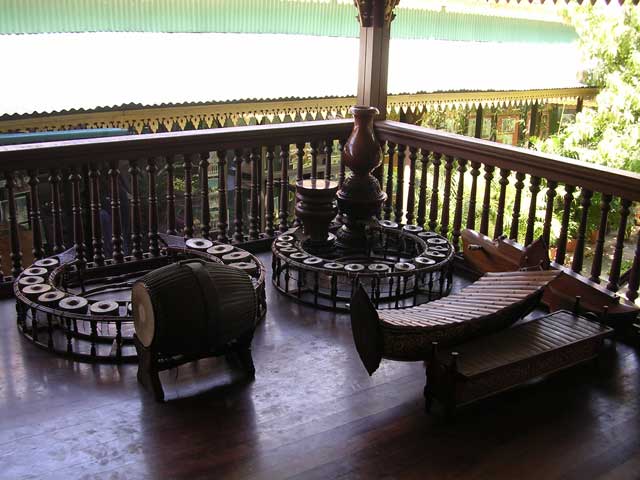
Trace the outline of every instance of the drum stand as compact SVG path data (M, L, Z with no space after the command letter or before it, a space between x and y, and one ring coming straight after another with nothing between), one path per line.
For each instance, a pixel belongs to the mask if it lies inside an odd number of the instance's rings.
M164 402L164 391L159 376L161 371L177 367L183 364L206 358L224 356L229 360L235 357L250 381L255 377L255 370L251 350L251 343L254 331L250 331L221 348L196 354L175 355L167 356L157 351L153 344L145 348L135 334L133 338L138 357L138 368L137 377L139 382L152 393L157 402Z

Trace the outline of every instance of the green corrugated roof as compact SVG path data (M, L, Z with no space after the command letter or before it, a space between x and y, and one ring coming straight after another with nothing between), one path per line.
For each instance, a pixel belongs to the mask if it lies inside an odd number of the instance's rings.
M355 17L357 12L353 5L335 2L305 2L286 0L0 0L0 34L90 32L201 32L224 33L274 33L345 37L357 37L359 28ZM555 43L573 42L577 37L573 27L559 23L452 12L398 8L392 31L392 38L474 41Z

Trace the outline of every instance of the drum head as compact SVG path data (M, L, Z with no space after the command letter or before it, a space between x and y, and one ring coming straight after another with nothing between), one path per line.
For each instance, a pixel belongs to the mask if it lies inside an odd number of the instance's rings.
M136 335L144 347L149 347L153 340L155 332L155 323L154 310L149 293L143 283L136 283L132 288L131 298L133 307L134 324Z

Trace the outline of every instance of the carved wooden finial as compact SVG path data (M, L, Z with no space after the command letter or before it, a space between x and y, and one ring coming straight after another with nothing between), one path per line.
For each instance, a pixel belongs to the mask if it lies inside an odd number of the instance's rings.
M373 27L371 26L381 27L390 23L395 17L394 10L401 0L354 0L354 4L358 9L358 18L362 27Z

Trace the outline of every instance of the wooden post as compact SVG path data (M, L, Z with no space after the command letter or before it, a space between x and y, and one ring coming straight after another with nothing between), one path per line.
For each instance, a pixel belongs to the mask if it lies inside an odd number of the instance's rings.
M583 98L581 97L577 97L576 104L576 114L581 112L583 108Z
M483 114L483 108L481 104L479 104L476 110L475 127L474 137L477 138L481 138L482 134Z
M359 67L357 93L357 103L360 105L377 107L380 113L377 118L381 120L386 118L387 110L387 90L390 28L391 22L394 16L393 11L399 0L355 0L359 12L360 34Z

